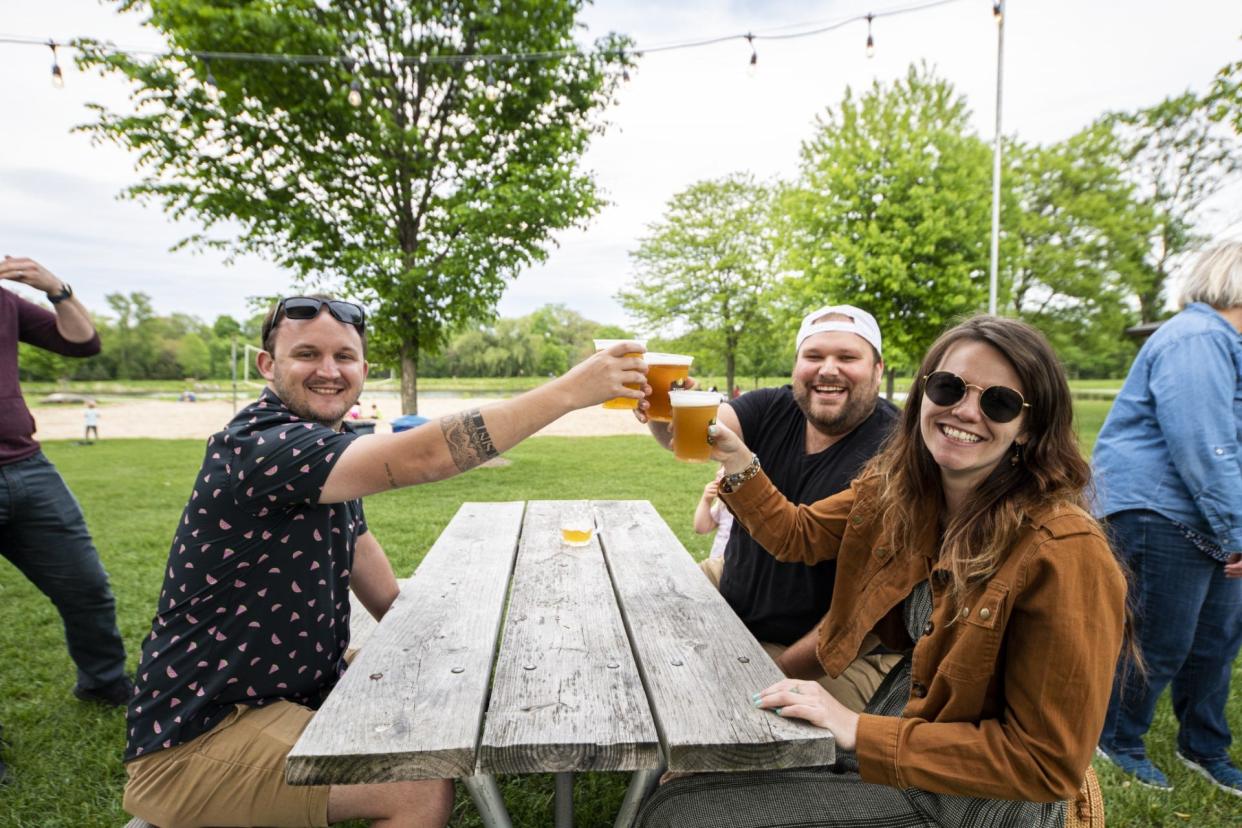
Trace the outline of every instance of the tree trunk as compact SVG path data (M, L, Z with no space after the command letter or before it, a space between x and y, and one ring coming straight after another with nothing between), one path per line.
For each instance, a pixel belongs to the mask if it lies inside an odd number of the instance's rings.
M417 389L418 347L417 340L408 340L402 343L400 355L401 377L401 402L403 414L418 414Z
M734 349L728 349L725 354L726 362L726 380L724 392L727 399L731 397L735 381L735 371L736 355Z
M893 402L895 379L895 369L887 366L885 367L886 383L886 398L889 402Z

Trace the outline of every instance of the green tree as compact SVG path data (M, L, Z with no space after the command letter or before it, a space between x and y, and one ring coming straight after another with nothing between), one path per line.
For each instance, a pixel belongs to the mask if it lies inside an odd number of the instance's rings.
M1125 168L1157 220L1150 234L1145 276L1134 282L1142 322L1156 321L1163 316L1168 278L1181 256L1202 244L1207 239L1197 228L1201 227L1212 198L1237 180L1242 168L1242 145L1236 131L1212 120L1218 108L1215 97L1202 98L1189 91L1133 113L1113 113L1104 120L1112 126Z
M152 322L155 317L149 296L141 292L134 292L127 295L120 293L105 294L105 300L116 316L116 320L111 332L116 362L116 379L130 379L148 377L157 360L157 350Z
M490 315L509 277L546 255L554 231L581 223L601 205L593 180L580 166L580 157L616 87L628 42L610 34L587 54L573 40L583 0L513 0L507 2L416 0L338 0L251 0L223 5L202 0L117 0L120 11L141 13L172 45L173 53L151 59L112 52L98 43L82 42L84 64L122 73L132 82L133 112L117 113L95 105L97 120L83 129L135 152L143 180L124 191L133 198L154 200L176 216L195 215L207 228L182 243L265 254L306 282L344 278L346 292L372 304L371 330L373 358L401 360L403 410L416 412L419 353L437 347L464 322ZM207 61L191 54L206 51L246 53L258 50L315 56L317 62ZM237 239L209 235L221 225L241 228ZM349 103L351 87L361 95L360 107ZM512 57L536 52L538 61Z
M1123 373L1134 351L1134 343L1123 336L1123 329L1136 320L1127 300L1134 284L1146 277L1145 258L1155 223L1149 205L1139 200L1133 184L1126 178L1110 126L1099 122L1052 146L1033 146L1011 141L1006 153L1004 229L1002 276L1012 313L1042 329L1072 373L1089 376L1114 376Z
M990 209L990 149L969 130L969 111L963 97L925 66L911 66L904 78L887 85L876 82L858 98L848 87L842 102L819 119L814 137L803 144L800 180L788 198L786 232L790 266L803 277L786 280L791 304L804 312L829 302L855 304L875 314L883 331L887 366L912 365L951 320L986 306Z
M207 344L199 334L191 332L178 340L175 345L176 362L180 368L182 377L204 378L209 375L211 368L211 354Z
M738 355L766 317L768 296L780 281L780 264L773 213L776 197L774 189L760 184L747 174L735 174L724 178L699 182L670 198L662 218L648 226L648 233L630 255L639 273L632 287L621 290L616 296L626 310L653 332L679 326L701 333L706 345L723 357L726 380L731 388L736 376Z

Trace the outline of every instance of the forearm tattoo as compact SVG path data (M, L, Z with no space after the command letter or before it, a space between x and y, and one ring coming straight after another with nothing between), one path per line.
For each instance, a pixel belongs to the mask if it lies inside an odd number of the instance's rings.
M440 425L454 463L460 471L467 471L498 455L480 412L478 408L441 418Z

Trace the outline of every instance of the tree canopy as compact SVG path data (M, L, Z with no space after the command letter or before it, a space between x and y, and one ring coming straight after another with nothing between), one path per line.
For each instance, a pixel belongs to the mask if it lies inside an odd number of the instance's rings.
M652 223L631 257L639 272L633 286L617 293L621 305L651 331L678 325L699 333L697 347L718 352L723 359L726 382L731 389L735 381L738 359L748 348L762 350L762 340L769 335L769 302L779 279L779 251L774 224L775 190L755 182L752 176L742 174L697 183L672 196L661 219Z
M573 38L582 0L513 0L509 2L414 0L342 0L329 4L307 0L247 0L223 6L203 0L118 0L119 10L143 14L170 42L170 53L147 60L84 41L82 63L122 74L132 83L132 112L112 112L95 105L97 120L81 128L133 151L143 178L125 194L155 202L175 216L196 216L207 229L182 243L265 255L307 282L337 284L370 306L373 355L401 360L404 410L415 411L419 353L439 347L463 322L490 317L509 277L546 256L553 231L579 224L598 210L601 198L579 161L627 62L625 39L610 34L585 51ZM212 59L202 53L256 53L309 56L296 62Z
M987 291L990 202L990 151L968 128L969 111L964 98L926 66L911 66L905 77L890 84L876 82L859 97L848 87L841 103L819 118L813 136L803 144L801 171L787 202L789 265L801 275L788 283L793 304L806 311L825 304L850 303L874 313L884 333L884 355L890 366L912 364L953 318L980 308Z

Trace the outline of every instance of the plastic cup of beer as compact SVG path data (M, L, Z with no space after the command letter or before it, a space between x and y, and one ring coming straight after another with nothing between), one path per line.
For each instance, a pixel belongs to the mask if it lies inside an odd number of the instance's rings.
M593 537L595 528L593 518L589 511L574 509L562 514L560 525L562 541L565 545L573 547L580 547L589 545Z
M711 446L708 440L708 427L715 422L722 396L718 392L674 390L669 393L672 407L672 448L676 459L688 462L708 462L711 458Z
M647 411L648 420L672 423L673 416L670 404L669 392L688 377L693 357L686 355L647 352L644 357L648 367L647 381L653 390L649 398L650 406Z
M617 397L605 401L601 406L606 409L629 410L637 409L640 398ZM626 342L637 342L645 348L647 341L639 339L594 339L594 346L597 351L606 350L619 343ZM641 390L642 386L628 383L624 387L634 390ZM626 357L642 357L642 352L626 353Z

